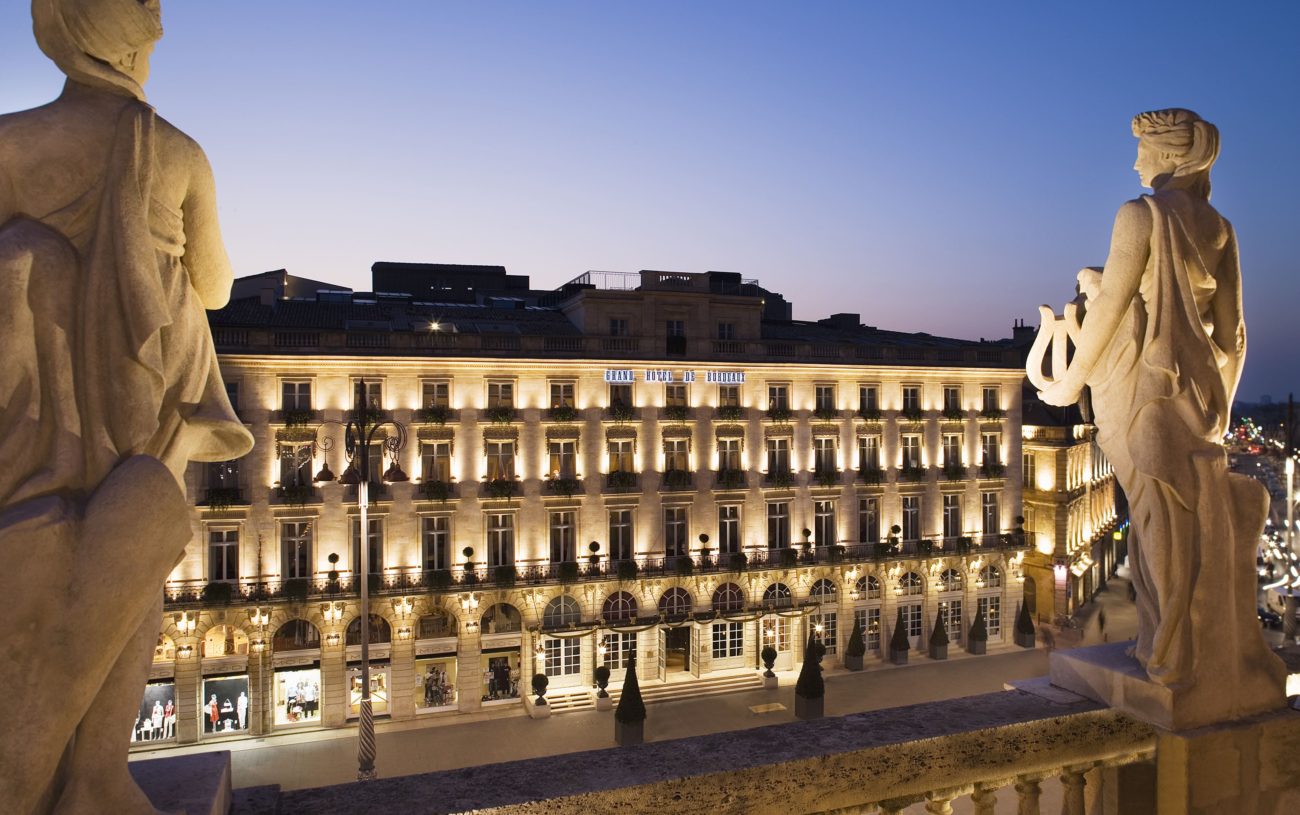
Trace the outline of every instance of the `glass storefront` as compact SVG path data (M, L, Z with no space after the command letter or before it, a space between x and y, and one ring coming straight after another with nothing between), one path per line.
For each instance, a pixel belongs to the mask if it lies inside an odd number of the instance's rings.
M170 681L162 682L150 682L145 687L143 696L131 734L131 743L136 743L169 740L176 738L176 726L177 714L174 682Z
M377 716L389 714L389 698L390 674L388 665L372 663L370 667L370 692L373 714ZM360 665L350 665L348 669L348 679L349 699L348 718L359 717L360 704L362 697L362 674Z
M504 648L484 652L482 657L483 685L482 701L487 702L514 699L519 697L521 691L520 648Z
M247 674L215 677L204 677L202 695L203 702L201 710L202 731L204 735L214 735L244 733L248 731L249 681Z
M274 721L276 725L318 724L320 717L320 703L321 675L318 667L305 667L280 670L275 671L275 706Z
M426 710L452 706L456 705L456 690L457 660L455 654L446 654L416 659L416 671L415 704L417 710Z

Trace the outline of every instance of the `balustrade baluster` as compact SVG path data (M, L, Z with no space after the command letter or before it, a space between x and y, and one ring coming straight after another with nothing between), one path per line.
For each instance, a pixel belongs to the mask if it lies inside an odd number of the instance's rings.
M1064 787L1064 797L1062 815L1085 815L1085 781L1083 769L1069 768L1062 771L1060 779Z
M1018 815L1040 815L1040 809L1039 800L1041 792L1039 778L1022 777L1017 779L1015 787L1018 797Z
M925 811L931 815L952 815L953 811L951 803L956 796L955 792L949 791L935 791L927 793Z
M972 794L972 801L975 807L975 815L994 815L996 807L997 796L994 788L979 787Z

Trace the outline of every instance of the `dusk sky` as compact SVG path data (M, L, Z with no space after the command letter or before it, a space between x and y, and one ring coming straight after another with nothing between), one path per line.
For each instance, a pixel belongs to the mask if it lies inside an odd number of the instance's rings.
M1104 262L1114 211L1139 193L1129 121L1140 110L1189 106L1221 128L1223 152L1214 172L1214 203L1239 231L1250 347L1240 398L1299 391L1300 226L1294 197L1300 188L1300 9L1295 3L658 3L334 2L327 0L164 2L165 36L155 53L148 95L161 114L201 142L215 169L224 237L238 276L276 268L365 290L376 260L501 264L549 289L587 270L737 271L792 299L799 320L854 310L871 326L971 338L1008 336L1014 318L1037 322L1036 306L1072 298L1076 270ZM28 2L0 7L0 112L33 107L57 96L63 77L33 43Z

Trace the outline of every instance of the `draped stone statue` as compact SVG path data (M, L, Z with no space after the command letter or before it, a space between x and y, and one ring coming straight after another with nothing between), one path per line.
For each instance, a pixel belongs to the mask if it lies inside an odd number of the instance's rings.
M0 707L0 812L147 812L153 809L126 772L126 750L160 622L163 581L182 555L191 533L182 477L189 460L218 461L243 456L253 440L229 406L203 310L224 305L233 279L218 230L212 175L202 149L144 102L150 52L162 33L158 0L32 0L34 31L40 47L68 77L61 96L41 108L0 116L0 416L0 590L9 611L0 677L8 701Z
M1153 193L1123 204L1116 216L1109 254L1103 270L1085 269L1078 274L1078 296L1059 320L1048 306L1026 370L1044 402L1071 405L1088 393L1101 446L1128 498L1132 527L1129 561L1136 591L1139 628L1134 654L1152 684L1165 688L1172 702L1194 712L1179 721L1225 721L1283 705L1285 671L1262 639L1256 615L1255 549L1267 514L1266 488L1248 477L1229 472L1223 441L1246 350L1237 244L1233 227L1210 205L1210 170L1220 150L1217 128L1189 110L1169 109L1138 114L1131 127L1138 140L1136 172ZM1050 376L1043 368L1050 348Z

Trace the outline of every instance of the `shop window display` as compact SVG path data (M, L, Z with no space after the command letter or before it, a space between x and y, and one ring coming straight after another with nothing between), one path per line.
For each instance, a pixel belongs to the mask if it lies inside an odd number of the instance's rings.
M370 669L370 694L372 702L372 710L375 715L383 715L389 713L389 671L388 666L372 665ZM362 695L362 680L360 667L350 667L348 671L349 703L349 718L359 716L360 706Z
M494 634L520 632L522 628L520 612L511 605L502 603L491 606L481 617L481 631L485 634Z
M175 689L173 681L151 682L146 685L138 713L132 729L130 743L151 742L175 739L176 735L177 710L175 703Z
M294 619L283 624L276 632L272 640L272 648L275 653L303 650L317 650L321 647L319 630L309 622L299 619Z
M314 723L319 721L320 711L320 672L318 667L277 671L275 675L276 706L275 713L275 723L281 725Z
M248 731L249 693L249 681L247 675L204 678L203 682L201 718L204 735L244 733Z
M249 643L247 635L241 630L225 625L213 626L207 631L202 642L202 658L215 658L239 655L247 655Z
M483 694L482 701L492 701L519 698L520 689L520 660L517 652L512 653L484 655Z
M415 703L417 709L428 709L456 705L456 689L457 661L454 655L443 657L416 660L416 676Z

